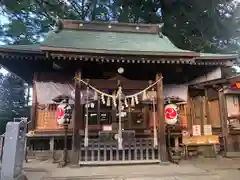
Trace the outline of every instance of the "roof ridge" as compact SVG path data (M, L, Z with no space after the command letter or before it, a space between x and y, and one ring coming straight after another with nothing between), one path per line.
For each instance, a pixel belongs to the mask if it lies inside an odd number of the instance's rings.
M68 29L81 31L82 30L93 31L97 31L116 32L124 32L141 33L156 34L162 31L163 24L143 24L123 23L117 23L109 22L93 21L87 22L75 20L60 20L58 25L59 29Z
M90 24L97 24L95 25L99 24L102 25L100 24L110 25L108 24L114 25L118 25L131 26L135 27L136 25L138 26L142 26L149 27L161 25L162 28L164 23L156 24L139 23L131 23L117 22L113 22L97 21L86 21L78 20L64 19L60 19L60 22L65 23L63 22L68 23L75 23Z

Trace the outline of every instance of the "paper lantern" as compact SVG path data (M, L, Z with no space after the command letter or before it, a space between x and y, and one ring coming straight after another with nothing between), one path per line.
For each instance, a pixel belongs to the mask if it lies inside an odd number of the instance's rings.
M169 104L165 106L165 122L170 125L172 125L176 124L178 120L178 116L177 105L175 104Z

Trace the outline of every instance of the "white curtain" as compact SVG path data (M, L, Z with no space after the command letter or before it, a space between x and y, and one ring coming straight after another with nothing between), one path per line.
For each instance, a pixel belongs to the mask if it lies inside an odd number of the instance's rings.
M39 104L50 104L55 103L51 100L54 98L60 95L62 95L71 96L71 92L75 91L73 85L69 84L56 83L52 82L35 82L36 86L36 90L37 100Z
M52 99L60 95L63 95L71 97L74 101L75 97L75 89L73 85L71 84L66 84L51 82L35 82L36 86L36 88L37 102L40 104L54 104L53 100ZM88 98L88 102L90 102L92 101L94 96L94 92L93 91L89 91L87 96L86 90L82 90L84 91L81 91L81 103L84 104L86 103L86 99ZM70 100L70 104L73 104L74 102Z
M164 85L163 92L164 90L164 97L178 97L184 100L185 101L187 101L188 95L188 85L184 84L179 85L175 84L168 84Z
M35 82L36 86L36 88L37 100L39 104L51 104L55 103L51 100L60 95L65 95L71 97L74 101L75 97L75 90L73 85L71 84L66 84L51 82ZM164 85L164 97L178 97L184 100L185 101L187 101L188 91L188 86L186 85L168 84ZM83 104L87 103L86 102L87 97L89 102L93 101L94 93L94 91L90 90L87 96L86 90L82 90L81 93L81 103ZM69 102L72 103L74 102Z

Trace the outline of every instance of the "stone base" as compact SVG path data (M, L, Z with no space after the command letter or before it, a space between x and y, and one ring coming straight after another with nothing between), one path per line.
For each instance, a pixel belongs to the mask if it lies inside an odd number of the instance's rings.
M21 175L15 178L9 177L5 177L4 180L28 180L26 176L23 174L21 174ZM1 180L3 179L1 178L0 178Z
M173 163L167 162L160 162L159 165L166 166L170 165L171 164Z
M13 179L16 180L28 180L26 176L23 174L21 175L17 178Z
M80 168L80 164L69 164L69 167L72 168Z

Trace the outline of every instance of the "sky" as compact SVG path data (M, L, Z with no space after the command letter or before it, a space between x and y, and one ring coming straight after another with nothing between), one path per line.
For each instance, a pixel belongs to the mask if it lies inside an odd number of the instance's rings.
M8 23L8 19L5 17L1 15L0 16L0 25L7 23ZM1 73L5 75L9 72L5 69L3 68L1 68L0 70L0 74ZM0 40L0 45L5 45L1 42Z
M4 24L8 22L8 18L4 17L6 16L0 15L0 24Z
M8 18L4 17L5 16L0 15L0 25L8 23ZM1 73L5 75L9 73L6 69L2 68L0 69L0 73ZM4 45L5 44L0 41L0 45Z
M8 18L4 17L5 16L0 15L0 25L2 25L8 23ZM0 41L0 45L4 45L4 43Z

